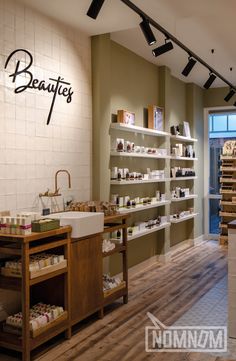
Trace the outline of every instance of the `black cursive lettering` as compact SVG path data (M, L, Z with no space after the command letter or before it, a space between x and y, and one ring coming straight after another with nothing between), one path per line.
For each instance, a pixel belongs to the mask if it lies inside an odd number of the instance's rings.
M57 94L66 97L67 103L71 103L72 99L73 92L71 87L66 87L71 84L63 80L65 79L59 76L57 79L49 78L53 83L46 83L45 80L41 80L34 78L32 73L29 70L33 63L33 58L32 54L28 51L24 49L17 49L11 53L8 57L5 64L5 70L7 67L9 62L15 53L19 52L23 52L29 56L29 63L22 69L20 69L21 61L17 60L16 67L14 73L10 74L9 77L12 77L12 81L14 84L18 75L25 74L29 77L26 78L26 83L15 88L14 92L17 93L23 92L29 88L41 91L46 91L49 93L53 93L53 96L48 116L47 121L47 125L49 124L53 110Z

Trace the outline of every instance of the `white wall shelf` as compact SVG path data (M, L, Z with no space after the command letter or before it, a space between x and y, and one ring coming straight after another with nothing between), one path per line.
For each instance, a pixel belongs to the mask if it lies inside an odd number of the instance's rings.
M168 155L159 155L155 154L141 153L136 153L132 152L130 153L126 152L122 152L112 151L111 154L111 156L124 157L144 158L159 159L168 159L172 158Z
M170 138L174 140L182 141L183 142L187 142L191 143L196 142L199 140L195 138L191 138L179 135L170 135Z
M197 179L197 176L192 176L186 177L188 176L184 177L179 177L171 178L171 181L176 181L189 180L193 180Z
M197 216L199 214L197 213L192 213L192 214L178 218L173 218L173 216L170 217L170 222L173 223L179 223L193 218Z
M170 223L168 222L166 222L157 226L155 226L150 229L148 229L138 232L131 236L128 236L128 241L130 241L141 237L158 231L164 229L168 227L170 227Z
M132 208L133 207L129 208L125 207L119 209L119 212L122 213L132 213L140 211L146 211L144 210L155 208L166 205L172 203L168 200L164 201L162 201L151 203L153 204L143 205L136 205L136 207Z
M194 161L198 161L198 158L188 157L176 156L172 155L169 157L173 160L181 160Z
M157 183L163 183L169 181L170 181L171 178L161 178L163 179L158 179L140 180L135 180L131 181L121 180L122 181L115 180L111 180L110 184L113 185L119 185L117 186L126 185L133 185L140 184Z
M159 131L151 129L138 126L134 126L121 123L111 123L111 129L126 131L135 133L139 133L153 136L158 137L169 137L170 135L171 134L163 131Z
M185 196L187 197L173 198L172 197L171 202L178 202L187 200L192 199L194 199L198 197L196 194L192 194L194 195Z

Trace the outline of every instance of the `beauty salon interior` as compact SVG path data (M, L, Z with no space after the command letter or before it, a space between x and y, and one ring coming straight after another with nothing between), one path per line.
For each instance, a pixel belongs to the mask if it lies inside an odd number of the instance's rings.
M0 361L143 361L147 360L174 361L236 361L236 95L235 0L207 0L0 0Z

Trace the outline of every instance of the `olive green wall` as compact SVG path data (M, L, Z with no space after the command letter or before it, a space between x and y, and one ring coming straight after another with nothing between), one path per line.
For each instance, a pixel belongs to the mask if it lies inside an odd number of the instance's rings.
M134 170L141 167L156 167L160 169L169 166L169 160L148 164L152 160L143 161L137 165L134 159L131 164L121 165L122 160L110 159L110 122L114 119L118 109L125 109L135 113L135 124L143 126L146 119L146 108L148 104L156 104L165 107L165 130L169 131L171 125L176 125L181 123L185 120L189 121L191 129L196 122L198 126L195 137L203 131L203 97L201 89L195 88L188 89L187 85L171 75L170 70L166 67L157 67L125 48L110 40L109 34L92 37L93 101L93 131L94 141L93 160L94 184L93 198L100 199L109 199L110 183L110 168L117 164L121 167L127 166ZM202 220L197 221L197 228L193 227L193 221L191 220L171 227L172 231L166 229L129 242L129 268L158 254L168 254L171 246L189 238L197 237L203 234ZM111 275L120 272L121 260L118 255L110 258L110 268ZM154 209L138 215L134 213L133 220L155 217L158 212ZM121 187L112 187L112 193L130 194L135 191L127 186ZM137 188L141 196L155 191L156 185L148 187L144 185ZM203 195L203 191L200 184L196 188L200 196L197 207L203 215L200 205ZM161 186L161 191L166 191L170 196L170 183ZM166 143L157 145L170 148L170 140L165 140ZM197 152L201 152L203 146L199 140ZM165 212L165 208L161 207L157 209L159 214ZM187 202L182 206L186 209L193 204ZM136 139L136 144L142 144L142 139ZM184 162L181 166L192 166L188 163ZM182 186L189 186L188 182L183 182ZM133 137L127 133L126 138ZM169 205L166 209L169 213Z
M135 113L135 121L136 125L143 126L144 109L149 104L156 104L158 100L158 68L154 65L143 59L127 49L112 41L111 42L111 110L112 114L117 114L117 109L124 109Z
M235 101L235 97L233 97L229 102L225 102L224 99L224 98L227 94L229 92L229 88L225 87L220 87L222 88L211 88L207 90L204 90L204 107L216 107L227 106L231 106L233 105Z

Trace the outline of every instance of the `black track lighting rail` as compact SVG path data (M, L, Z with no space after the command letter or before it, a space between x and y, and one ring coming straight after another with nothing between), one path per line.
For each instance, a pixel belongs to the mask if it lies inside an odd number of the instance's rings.
M207 68L209 72L214 74L218 78L220 79L232 89L236 91L236 87L229 81L217 71L207 63L191 50L175 37L149 16L132 2L133 1L127 0L119 0L122 2L141 17L147 19L151 25L166 36L166 38L172 41L181 48L190 56L196 60L206 68Z

